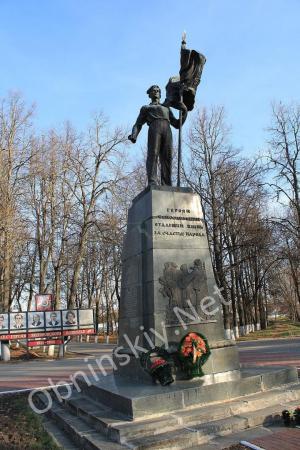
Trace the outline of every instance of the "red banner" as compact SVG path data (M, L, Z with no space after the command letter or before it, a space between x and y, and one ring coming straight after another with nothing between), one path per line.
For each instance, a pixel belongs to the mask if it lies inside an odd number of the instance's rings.
M62 333L63 336L76 335L93 334L95 334L95 330L93 329L83 329L81 330L64 330Z
M51 340L40 340L28 341L28 342L27 346L30 347L42 346L59 345L63 344L63 340L59 339L53 339Z
M27 333L0 335L0 340L5 340L28 339L40 338L55 337L59 337L75 335L86 335L95 334L95 331L92 327L91 329L73 330L69 330L59 331L61 330L50 332L49 331L45 332L31 333L25 334Z
M22 334L14 334L0 335L0 340L9 340L22 339L26 339L27 335L28 334L24 333Z

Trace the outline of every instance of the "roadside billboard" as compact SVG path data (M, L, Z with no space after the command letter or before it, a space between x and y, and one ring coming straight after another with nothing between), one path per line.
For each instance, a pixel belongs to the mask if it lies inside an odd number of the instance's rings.
M66 309L64 310L41 311L17 312L0 314L0 340L24 339L49 338L68 336L73 335L92 334L96 334L95 326L94 309Z

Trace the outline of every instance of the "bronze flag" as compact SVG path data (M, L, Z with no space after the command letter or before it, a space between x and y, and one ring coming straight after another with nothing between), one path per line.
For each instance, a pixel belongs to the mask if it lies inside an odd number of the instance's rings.
M185 48L181 48L180 69L179 76L171 77L166 87L166 103L170 106L177 109L183 109L180 105L180 91L182 88L182 99L184 104L188 111L193 110L197 88L200 82L203 69L206 60L205 56L195 50L190 50Z

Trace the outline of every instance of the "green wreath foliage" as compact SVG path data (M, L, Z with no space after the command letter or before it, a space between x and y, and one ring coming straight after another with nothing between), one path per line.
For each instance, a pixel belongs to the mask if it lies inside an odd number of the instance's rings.
M209 345L207 339L203 334L196 332L189 332L182 338L178 346L178 358L181 364L182 369L189 378L200 377L204 375L202 370L202 366L206 363L211 353ZM195 358L195 354L198 350L202 350L201 355ZM203 351L203 346L202 342L204 343L204 347L205 351ZM199 342L201 342L201 347L199 346ZM198 337L200 339L197 341Z

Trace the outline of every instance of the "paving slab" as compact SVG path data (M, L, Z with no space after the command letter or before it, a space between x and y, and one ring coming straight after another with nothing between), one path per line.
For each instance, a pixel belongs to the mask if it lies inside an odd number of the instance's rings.
M267 436L262 437L258 437L250 440L250 442L267 450L300 450L300 429L294 428L295 429L286 428L279 431L273 433Z
M249 442L261 447L265 450L300 450L300 429L297 430L288 428L281 426L274 426L268 427L260 426L240 431L231 435L227 436L218 437L206 444L192 446L188 450L222 450L227 449L231 446L236 445L243 441Z

